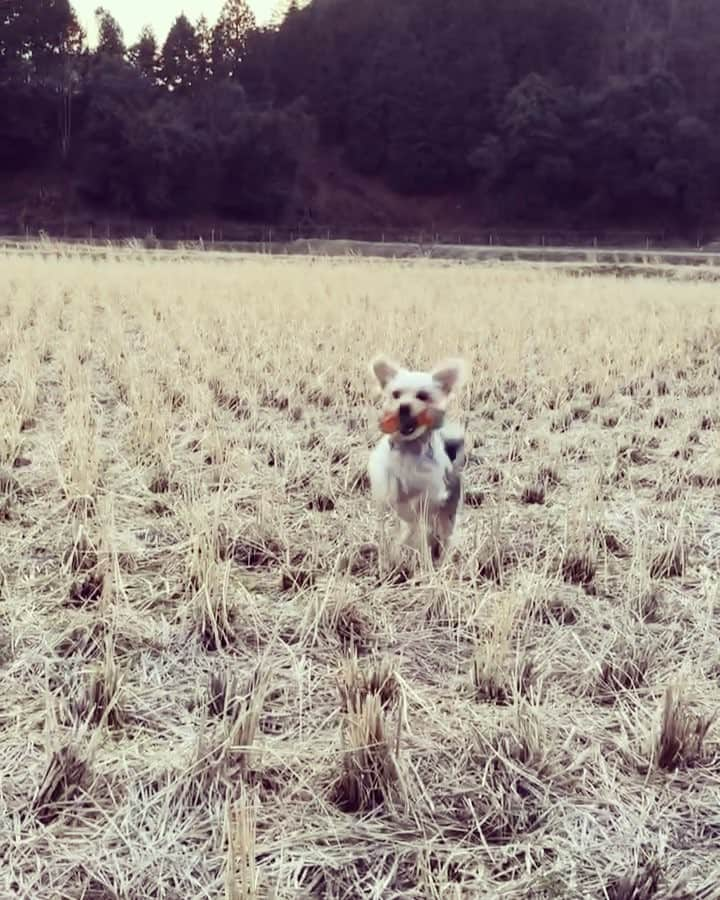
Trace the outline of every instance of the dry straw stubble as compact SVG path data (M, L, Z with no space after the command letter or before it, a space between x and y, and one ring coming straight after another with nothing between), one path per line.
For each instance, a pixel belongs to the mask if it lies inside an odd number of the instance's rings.
M712 461L718 437L710 400L717 388L720 315L714 286L700 281L574 277L546 268L177 255L161 258L108 248L102 264L61 249L49 256L5 256L0 291L0 381L4 442L0 448L0 588L2 815L3 887L33 897L116 895L243 896L662 896L683 876L690 896L709 896L720 875L715 848L717 731L706 712L718 707L716 592L720 535ZM469 435L466 501L457 551L442 572L390 577L378 571L376 526L362 473L369 447L377 437L367 358L382 349L422 366L448 354L465 356L473 374L458 400ZM669 706L649 758L646 740L669 682L691 671L694 704Z

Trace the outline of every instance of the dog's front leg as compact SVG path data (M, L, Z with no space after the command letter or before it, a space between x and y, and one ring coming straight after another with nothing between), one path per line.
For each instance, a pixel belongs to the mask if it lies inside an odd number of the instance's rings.
M419 549L420 543L420 538L419 529L416 523L403 522L402 526L400 544L406 549L415 551Z
M418 505L416 511L416 516L413 522L414 541L413 546L417 560L425 567L434 560L434 518L431 514L431 501L426 495Z
M392 556L392 542L388 522L387 508L382 508L377 510L377 536L378 558L378 574L381 579L392 569L393 565Z
M452 544L453 539L456 526L456 515L443 511L434 516L431 524L430 543L430 548L432 561L435 566L439 566L447 554Z

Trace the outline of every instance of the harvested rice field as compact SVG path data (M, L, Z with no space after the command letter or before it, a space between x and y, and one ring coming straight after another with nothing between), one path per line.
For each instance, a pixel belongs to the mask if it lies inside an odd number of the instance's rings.
M96 260L61 249L56 254L3 256L0 299L0 897L102 900L217 898L597 898L637 900L720 897L720 450L720 309L716 285L680 277L623 279L527 265L493 266L345 259L184 256L161 258L118 252ZM455 548L441 567L385 565L365 470L369 450L378 439L378 397L367 361L381 350L422 369L446 355L464 356L470 373L451 410L467 431L466 494Z

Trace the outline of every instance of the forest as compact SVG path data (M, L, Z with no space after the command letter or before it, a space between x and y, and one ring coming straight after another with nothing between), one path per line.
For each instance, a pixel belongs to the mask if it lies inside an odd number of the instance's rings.
M375 179L396 197L461 195L479 222L578 228L585 225L633 227L650 223L681 235L717 224L720 193L720 20L716 0L360 0L314 0L305 6L292 1L273 25L260 28L245 0L227 0L216 23L178 15L167 35L124 35L118 22L102 7L96 11L99 39L91 49L68 0L8 0L0 10L0 201L8 185L42 180L61 187L62 204L155 218L210 214L236 221L271 223L292 220L302 205L301 174L311 161L330 147L349 174Z

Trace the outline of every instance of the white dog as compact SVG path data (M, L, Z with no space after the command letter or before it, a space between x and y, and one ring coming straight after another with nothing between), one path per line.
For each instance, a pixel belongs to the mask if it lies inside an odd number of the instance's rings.
M380 426L385 435L371 453L368 468L373 498L380 509L391 507L407 525L405 542L419 550L429 547L431 558L437 564L442 558L452 538L462 497L461 471L464 461L464 435L461 428L444 426L444 415L450 395L460 384L464 368L461 360L450 360L431 372L407 371L383 356L372 362L372 369L384 392L385 400Z

